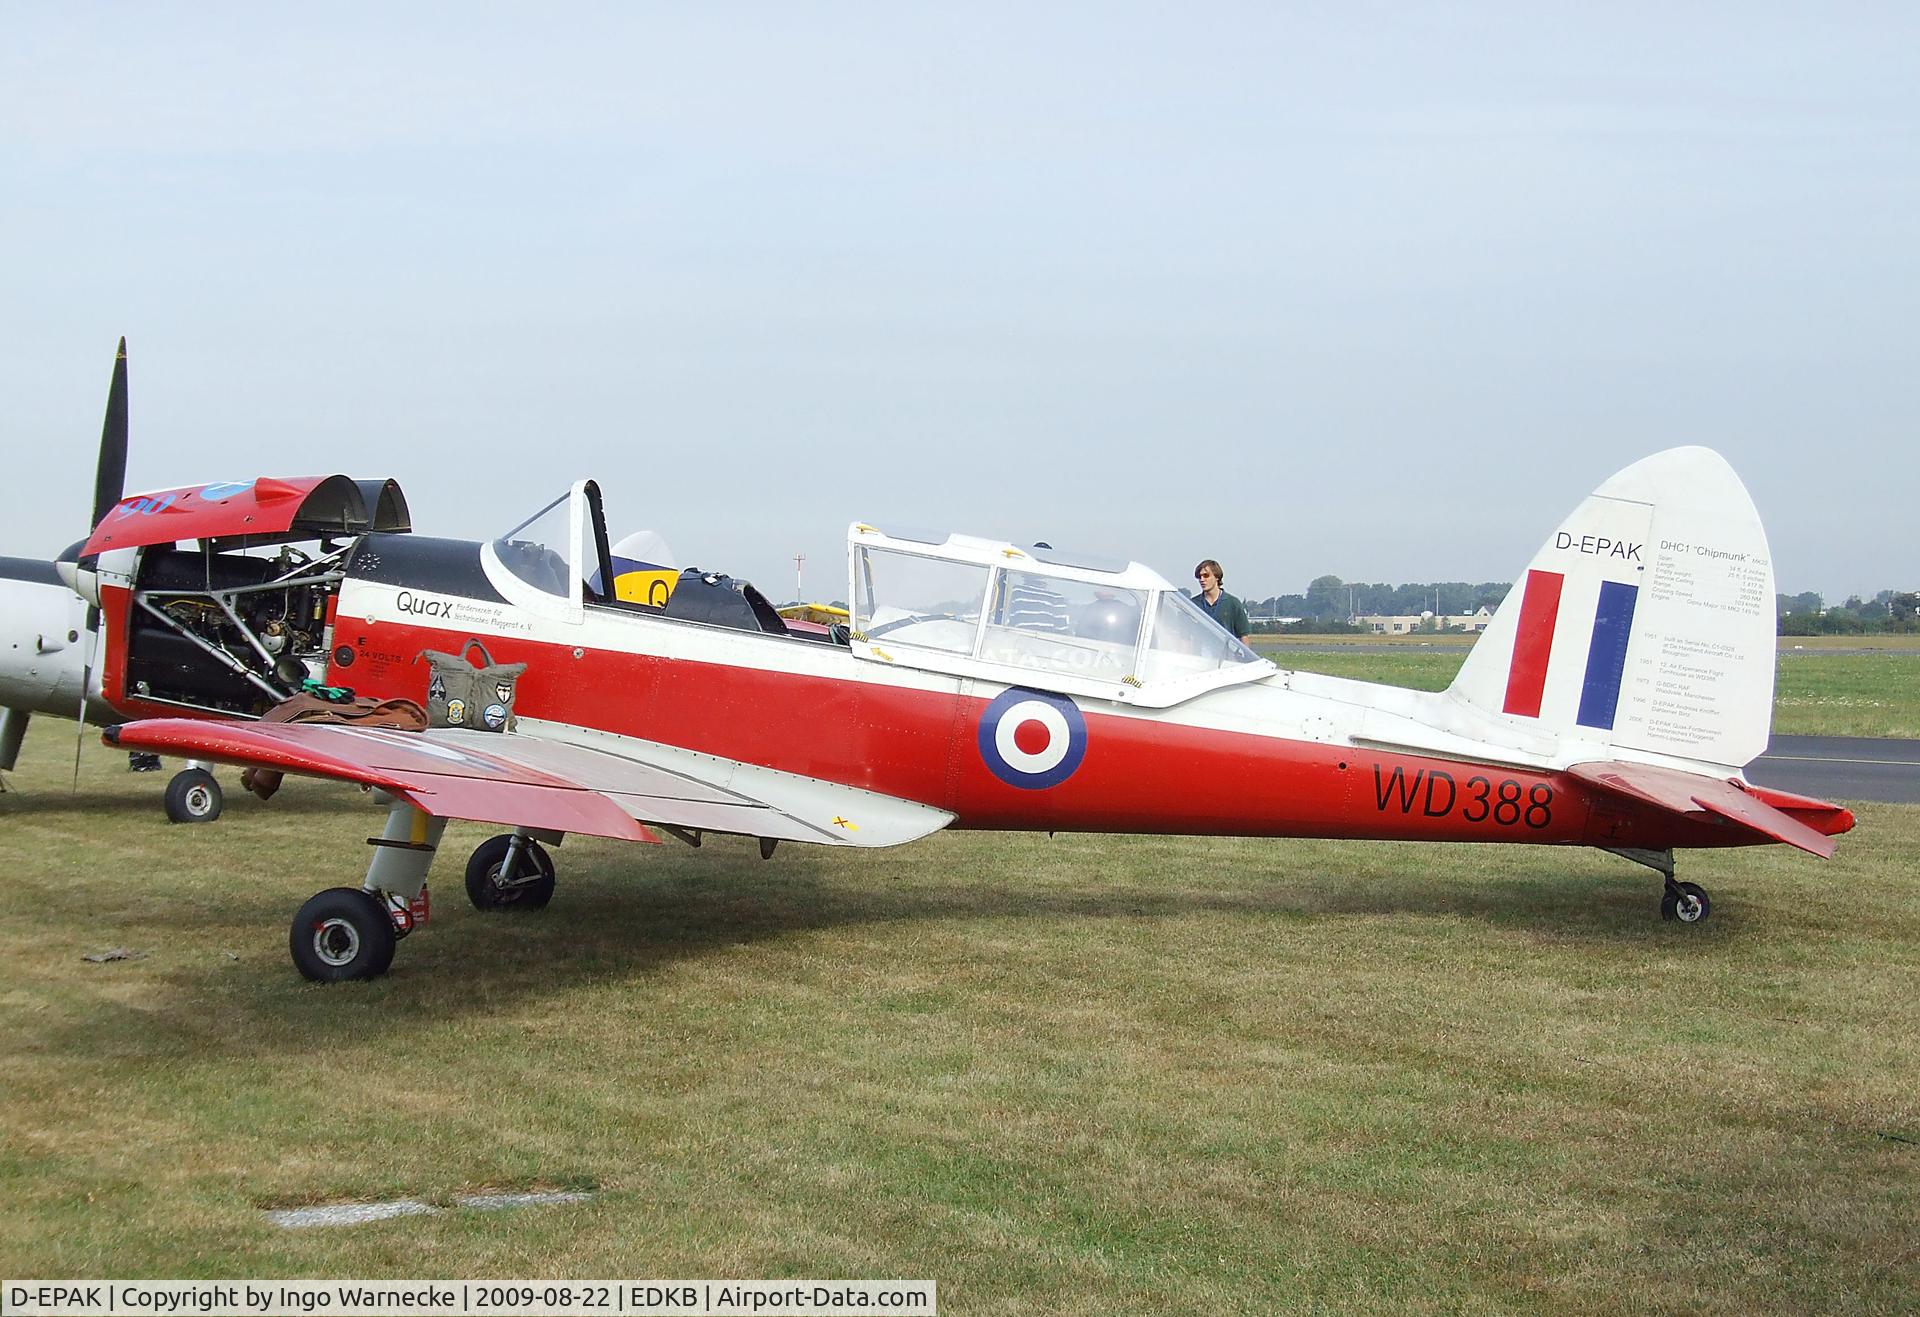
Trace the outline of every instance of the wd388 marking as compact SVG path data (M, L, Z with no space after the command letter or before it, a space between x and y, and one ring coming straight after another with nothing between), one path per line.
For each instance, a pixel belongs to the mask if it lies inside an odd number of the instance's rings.
M1539 830L1550 826L1554 789L1543 782L1525 783L1517 779L1474 774L1461 782L1444 769L1416 769L1410 777L1401 765L1386 772L1379 763L1374 764L1376 807L1382 814L1396 809L1405 816L1416 812L1429 819L1456 816L1468 823L1490 821L1501 827L1521 826Z

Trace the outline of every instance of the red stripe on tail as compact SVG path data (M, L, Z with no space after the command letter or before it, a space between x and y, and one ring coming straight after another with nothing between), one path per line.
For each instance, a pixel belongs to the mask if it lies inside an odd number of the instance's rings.
M1525 585L1503 708L1506 713L1532 717L1539 717L1564 579L1561 573L1529 570Z

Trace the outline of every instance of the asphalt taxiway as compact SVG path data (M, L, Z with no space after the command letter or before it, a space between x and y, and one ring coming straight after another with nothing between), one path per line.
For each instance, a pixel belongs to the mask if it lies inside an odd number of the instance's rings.
M1808 736L1774 736L1766 752L1746 768L1746 777L1758 784L1827 800L1855 800L1888 803L1920 803L1920 740Z

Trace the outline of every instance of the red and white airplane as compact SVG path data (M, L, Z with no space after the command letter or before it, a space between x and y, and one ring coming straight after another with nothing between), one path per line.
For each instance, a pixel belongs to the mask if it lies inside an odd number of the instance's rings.
M848 534L850 626L795 634L753 587L689 570L661 607L619 598L598 486L583 480L505 536L482 544L379 531L338 480L185 489L123 501L88 541L75 584L107 621L106 686L126 694L114 632L133 623L143 589L151 611L153 550L193 539L206 549L338 522L322 571L300 564L298 614L323 642L309 661L329 685L425 702L432 677L422 651L461 652L471 639L524 674L455 714L467 725L408 732L335 725L158 717L110 729L108 744L365 783L389 811L362 884L320 891L294 917L289 946L299 971L317 981L377 977L425 913L424 885L447 819L485 820L511 830L481 845L467 862L466 890L480 909L538 909L555 889L549 845L572 833L657 842L656 829L697 845L705 832L837 846L893 846L948 828L1501 842L1598 847L1660 872L1663 916L1691 923L1708 917L1707 893L1674 877L1674 849L1783 842L1825 857L1854 820L1844 808L1747 783L1741 771L1768 743L1774 667L1774 581L1766 539L1746 489L1717 453L1684 447L1646 458L1609 479L1553 532L1445 692L1428 693L1284 670L1229 637L1162 576L1136 562L860 522ZM255 567L269 593L285 578Z

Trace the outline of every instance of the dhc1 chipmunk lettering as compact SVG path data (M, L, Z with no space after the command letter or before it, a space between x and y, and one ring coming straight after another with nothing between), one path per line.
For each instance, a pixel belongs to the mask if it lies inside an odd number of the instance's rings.
M123 520L106 515L64 574L102 617L100 693L130 721L106 732L110 745L365 784L388 813L362 881L318 893L293 917L288 947L300 973L323 982L376 977L427 918L426 879L449 818L505 827L468 857L464 887L480 910L542 909L557 888L551 848L569 832L646 842L729 833L757 838L764 858L782 842L867 847L899 846L943 828L1500 842L1601 848L1661 874L1661 915L1688 924L1708 917L1708 894L1675 876L1675 849L1785 843L1826 858L1854 820L1845 808L1748 783L1742 771L1769 739L1774 667L1773 583L1760 519L1736 474L1710 449L1682 447L1641 460L1605 482L1548 538L1444 692L1422 692L1280 669L1226 633L1156 571L1127 560L856 521L848 530L848 618L829 627L792 628L751 584L689 568L663 592L621 589L598 485L582 480L498 539L470 543L411 534L397 488L330 479L260 480L217 507L183 496L165 514ZM422 732L263 718L272 702L308 683L429 704L441 712ZM1703 523L1744 563L1674 557L1682 528ZM471 676L425 661L427 653L477 656ZM1655 545L1649 566L1667 583L1642 595L1638 555ZM1593 532L1631 513L1632 537Z

